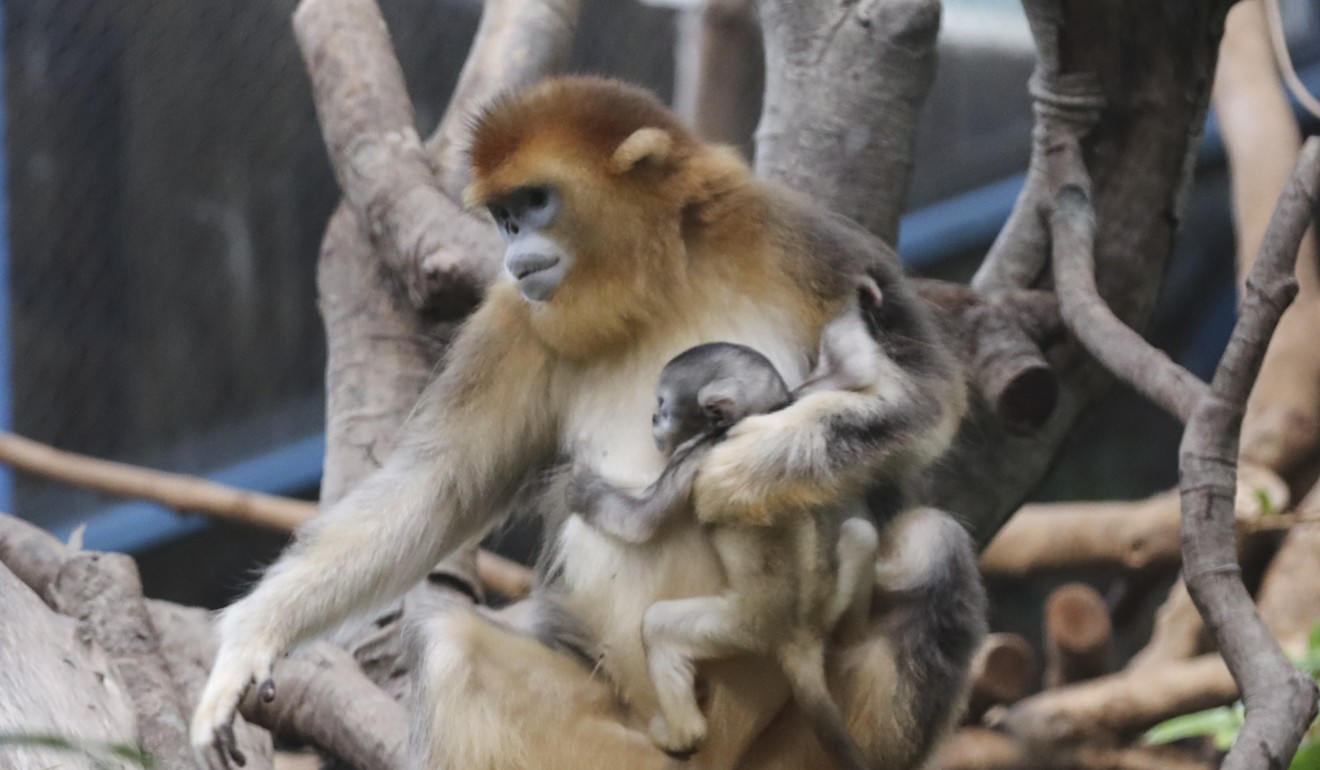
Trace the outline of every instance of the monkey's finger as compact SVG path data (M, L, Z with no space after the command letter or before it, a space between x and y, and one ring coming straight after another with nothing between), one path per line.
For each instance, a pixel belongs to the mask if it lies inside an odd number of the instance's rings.
M222 750L222 755L227 755L237 766L242 767L246 765L246 758L244 753L238 748L231 716L230 721L221 726L217 731L216 739Z
M259 690L259 695L262 701L268 703L272 702L276 696L276 686L272 678L267 678L261 684Z

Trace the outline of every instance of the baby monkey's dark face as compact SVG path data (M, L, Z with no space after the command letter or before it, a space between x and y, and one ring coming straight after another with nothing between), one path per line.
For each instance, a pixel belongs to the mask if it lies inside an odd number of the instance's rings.
M718 429L713 418L703 410L698 401L696 389L690 390L667 386L663 379L657 390L657 406L652 418L652 434L657 448L666 456L671 455L680 444L696 436L711 433Z
M747 415L773 411L787 405L792 398L788 388L770 361L753 349L729 343L710 343L692 348L673 358L662 371L657 388L657 407L652 419L652 432L657 448L668 457L682 444L698 436L717 436Z

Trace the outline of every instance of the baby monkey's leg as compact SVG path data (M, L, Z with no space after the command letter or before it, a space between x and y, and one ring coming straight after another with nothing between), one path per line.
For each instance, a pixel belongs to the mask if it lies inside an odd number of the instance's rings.
M845 639L865 634L875 579L875 572L879 546L878 531L868 519L859 516L848 519L841 524L837 548L838 567L835 590L830 602L825 632L827 636L837 630Z
M742 608L735 595L661 601L652 604L645 613L642 631L649 669L657 694L659 710L650 727L651 736L657 747L674 757L685 758L696 751L706 736L707 725L695 695L695 662L766 650L755 623Z

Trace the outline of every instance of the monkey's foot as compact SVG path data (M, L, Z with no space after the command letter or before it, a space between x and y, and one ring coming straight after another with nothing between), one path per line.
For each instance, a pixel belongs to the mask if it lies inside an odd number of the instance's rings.
M707 727L706 720L699 715L695 720L685 720L673 724L661 714L657 714L650 723L650 736L655 746L672 758L679 760L687 760L695 754L706 737Z

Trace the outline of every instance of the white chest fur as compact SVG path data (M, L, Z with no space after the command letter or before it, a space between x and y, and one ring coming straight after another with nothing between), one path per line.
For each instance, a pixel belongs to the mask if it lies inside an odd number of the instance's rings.
M566 449L595 468L598 473L621 487L641 488L655 479L666 462L653 445L649 419L655 403L654 388L662 366L674 355L698 343L725 341L746 344L767 356L792 388L804 378L816 341L802 339L792 320L773 310L733 299L717 312L690 319L672 335L635 348L621 361L584 369L577 387L571 387L562 435ZM605 653L605 665L624 697L644 714L655 707L640 640L641 614L657 599L718 593L723 583L722 572L704 533L696 525L675 527L661 536L663 540L647 546L630 546L597 532L573 515L561 531L558 551L569 606L597 636Z

